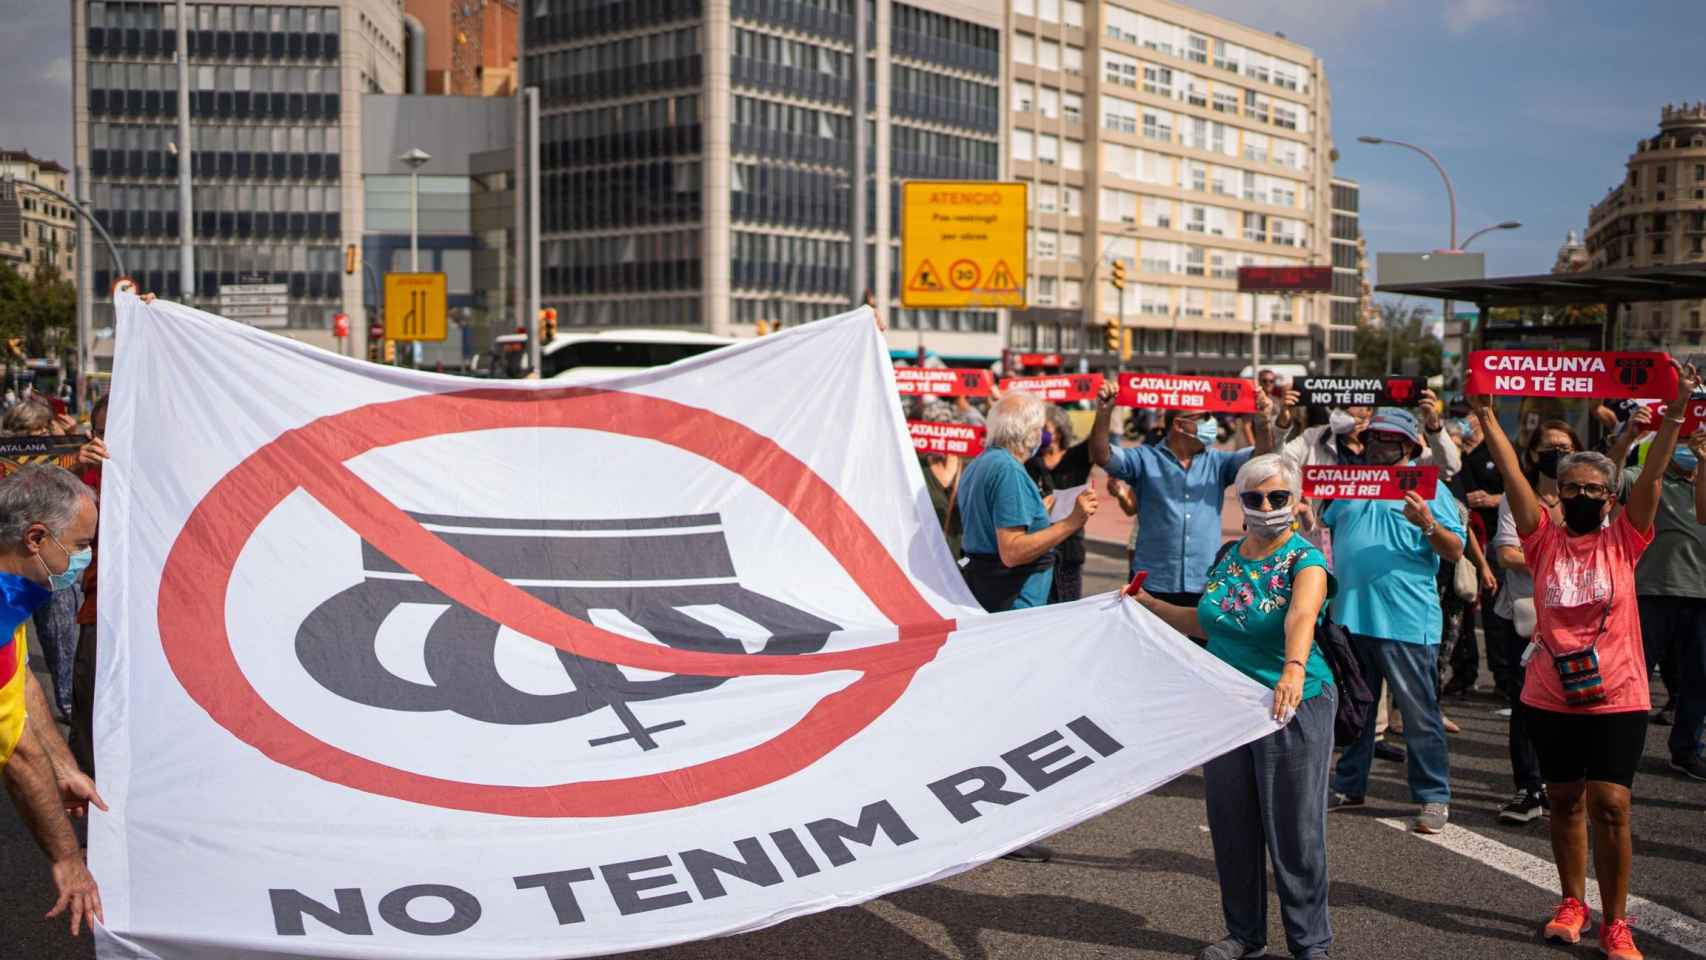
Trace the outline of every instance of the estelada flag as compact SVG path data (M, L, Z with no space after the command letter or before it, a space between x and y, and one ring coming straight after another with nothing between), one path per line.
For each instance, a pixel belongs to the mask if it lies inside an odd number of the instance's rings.
M985 397L990 395L994 377L989 370L975 369L911 367L896 367L894 372L898 393L902 395L919 395Z
M1004 378L999 382L1002 392L1023 391L1037 394L1043 399L1053 403L1070 402L1095 399L1103 383L1103 375L1099 373L1081 373Z
M1431 466L1332 465L1314 465L1304 467L1303 496L1313 499L1401 500L1410 492L1416 492L1425 500L1432 500L1437 490L1439 468Z
M1487 350L1471 352L1466 392L1472 394L1600 399L1674 399L1678 386L1677 374L1669 356L1663 353L1514 350Z
M1135 373L1122 373L1118 375L1119 394L1116 402L1120 405L1144 409L1158 409L1223 413L1255 413L1255 386L1242 378L1207 377Z

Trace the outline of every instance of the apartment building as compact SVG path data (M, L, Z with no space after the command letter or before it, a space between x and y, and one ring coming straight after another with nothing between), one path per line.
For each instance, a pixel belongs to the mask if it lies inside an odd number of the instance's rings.
M37 158L24 151L0 149L0 181L11 178L11 186L0 186L0 235L0 261L11 263L25 278L32 278L41 265L50 264L68 278L74 275L77 260L76 245L78 223L76 213L62 201L50 194L29 188L29 183L37 183L69 195L68 171L57 162Z
M1328 85L1320 59L1305 46L1165 0L1011 0L1007 18L1009 45L1008 149L1012 176L1033 185L1031 310L1014 312L1006 340L1014 351L1060 352L1068 365L1112 366L1119 358L1107 352L1101 325L1116 316L1128 330L1131 369L1235 373L1249 363L1252 331L1259 325L1263 362L1326 366L1333 344L1326 296L1256 296L1236 292L1237 269L1245 265L1326 264L1331 256L1330 185L1333 159ZM1108 280L1108 264L1117 258L1126 264L1125 310Z

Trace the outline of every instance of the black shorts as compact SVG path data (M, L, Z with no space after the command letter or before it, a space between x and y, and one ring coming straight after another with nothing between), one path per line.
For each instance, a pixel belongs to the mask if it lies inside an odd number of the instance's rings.
M1542 779L1550 785L1590 781L1612 783L1630 787L1645 747L1648 713L1641 711L1595 714L1554 712L1522 704L1521 709L1527 711L1527 727L1537 754Z

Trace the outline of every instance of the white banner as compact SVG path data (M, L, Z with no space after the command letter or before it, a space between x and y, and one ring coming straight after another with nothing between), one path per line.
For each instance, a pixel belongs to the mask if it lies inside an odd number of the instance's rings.
M867 309L592 386L464 379L370 365L179 306L120 295L100 556L97 775L113 812L92 819L90 858L106 902L101 958L555 958L593 956L745 931L951 875L1106 810L1270 729L1268 691L1205 654L1141 609L1110 594L1063 606L991 616L976 609L943 542L899 408L888 353Z

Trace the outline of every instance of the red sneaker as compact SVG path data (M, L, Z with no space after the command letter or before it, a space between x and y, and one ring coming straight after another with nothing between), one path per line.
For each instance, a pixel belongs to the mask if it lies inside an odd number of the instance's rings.
M1589 910L1582 901L1571 897L1566 897L1557 908L1553 917L1544 927L1545 939L1572 944L1578 943L1583 929L1589 920Z
M1629 919L1625 917L1601 925L1599 935L1600 951L1611 960L1643 960L1643 956L1635 946L1629 923Z

